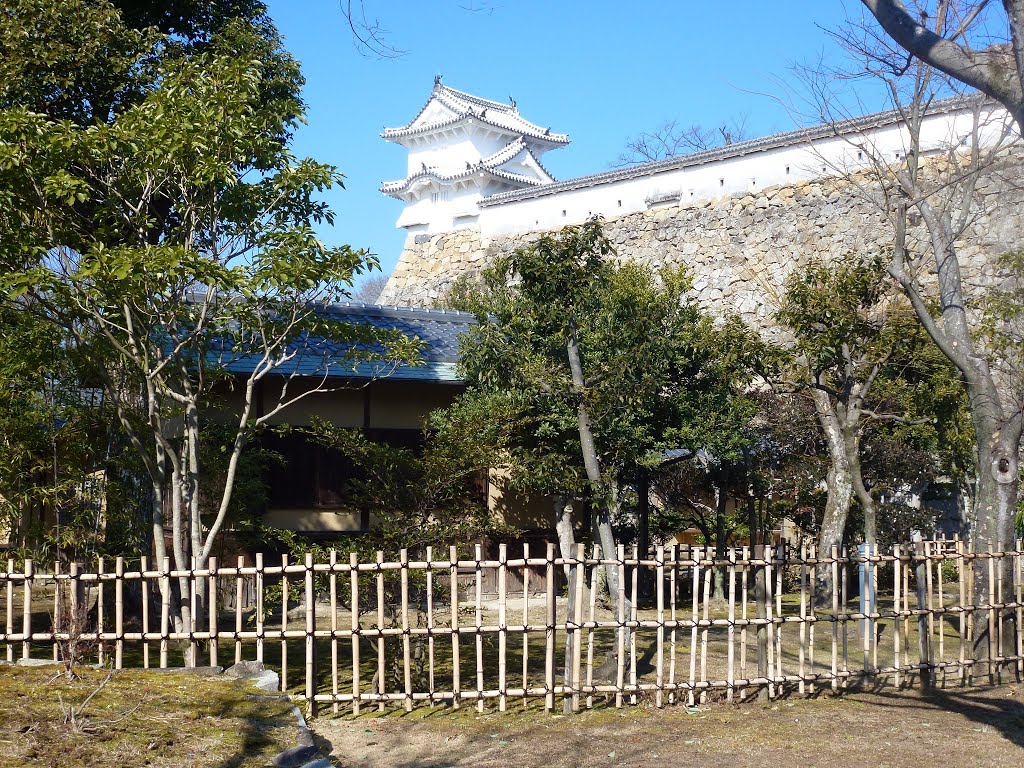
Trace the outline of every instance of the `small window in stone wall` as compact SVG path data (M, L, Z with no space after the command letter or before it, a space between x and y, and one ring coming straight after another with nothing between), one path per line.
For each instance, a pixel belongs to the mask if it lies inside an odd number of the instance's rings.
M785 174L788 175L790 174L790 167L791 166L787 165L785 167Z
M724 187L725 182L724 178L720 178L719 181L719 183L720 187Z
M567 213L566 209L563 209L562 212L562 217L566 217Z

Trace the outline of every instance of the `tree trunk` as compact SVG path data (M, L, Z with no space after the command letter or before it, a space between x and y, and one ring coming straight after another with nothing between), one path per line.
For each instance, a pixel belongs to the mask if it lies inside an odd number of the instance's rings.
M576 555L576 545L573 526L573 504L560 495L554 499L556 522L556 532L558 537L560 553L563 559L573 559ZM580 566L564 566L568 587L567 614L567 624L576 622L574 597L577 586L577 580L580 576ZM575 633L568 633L565 641L564 672L563 678L567 687L574 687L577 683L574 678ZM572 698L566 697L563 702L564 712L569 714L572 710Z
M727 491L729 475L729 469L726 462L721 462L717 474L715 555L716 560L723 561L727 556L727 549L726 516L728 500L728 495ZM725 567L720 567L715 570L714 581L714 596L719 599L725 599Z
M818 418L826 438L830 461L827 479L827 499L818 539L818 551L821 557L828 559L832 554L832 548L840 545L853 495L853 478L849 465L843 433L839 420L828 394L814 389L812 393ZM815 581L815 601L818 606L830 605L833 585L831 564L826 562L818 566Z
M865 486L862 473L860 457L860 438L855 425L845 424L844 429L844 442L853 490L860 505L864 516L863 530L864 542L873 546L877 544L877 505L869 490Z

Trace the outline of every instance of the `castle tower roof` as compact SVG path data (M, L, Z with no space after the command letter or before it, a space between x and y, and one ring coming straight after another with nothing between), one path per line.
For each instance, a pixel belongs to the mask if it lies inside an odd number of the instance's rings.
M413 119L404 126L385 129L381 135L385 140L405 146L409 152L406 178L382 183L381 192L407 202L406 210L399 219L399 227L419 227L429 224L450 225L454 218L463 220L480 199L497 194L547 185L556 181L540 160L544 152L568 144L569 137L541 127L522 117L514 100L504 103L482 98L444 85L438 76L428 99ZM429 202L432 207L429 211L423 206Z

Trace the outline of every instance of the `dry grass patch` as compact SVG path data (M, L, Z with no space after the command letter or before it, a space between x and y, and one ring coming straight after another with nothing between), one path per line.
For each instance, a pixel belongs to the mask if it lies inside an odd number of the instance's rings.
M659 765L698 765L704 768L762 768L766 765L789 765L879 768L934 764L937 756L949 765L1020 765L1024 760L1024 686L943 689L930 693L886 691L737 705L709 704L689 714L686 707L602 709L566 716L527 711L477 714L471 706L456 712L439 707L427 714L323 718L313 723L323 753L349 768L435 768L481 766L528 768L604 768Z
M85 768L120 768L140 766L171 768L265 768L274 754L295 745L296 729L287 698L267 696L246 682L205 678L178 672L117 671L97 693L108 672L89 668L78 668L78 679L69 679L56 667L0 667L0 761L6 768L74 766ZM71 709L80 710L72 723L68 714Z

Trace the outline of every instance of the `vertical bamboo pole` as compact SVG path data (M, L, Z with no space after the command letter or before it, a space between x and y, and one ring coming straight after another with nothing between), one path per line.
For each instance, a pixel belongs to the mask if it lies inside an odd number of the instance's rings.
M208 627L210 636L209 641L209 659L211 667L216 667L218 663L219 640L218 603L218 592L217 588L218 578L218 562L216 557L210 557L208 565L209 576L207 581L208 585Z
M1024 541L1017 539L1012 561L1014 577L1015 621L1014 629L1016 646L1015 653L1017 657L1016 665L1017 681L1021 681L1024 676L1024 623L1024 607L1022 607L1022 598L1024 598L1024 575L1021 568L1022 554L1024 550Z
M408 550L404 548L400 550L400 581L402 644L403 661L404 705L406 712L411 712L413 707L411 672L411 658L409 604L409 571Z
M807 618L807 583L808 579L807 564L807 545L801 542L800 551L800 601L799 608L800 614L799 637L799 678L798 689L801 696L806 693L805 679L808 674L805 666L806 660L807 631L808 627Z
M530 579L529 552L529 543L523 542L523 553L524 564L523 573L523 586L522 595L523 599L522 616L522 624L524 628L522 635L522 687L524 691L522 704L526 705L527 701L526 691L529 687L528 672L528 640L529 632L527 628L529 624L529 583Z
M474 634L475 640L477 711L483 713L484 707L483 693L484 689L484 675L482 621L482 546L478 543L475 547L475 630Z
M115 561L115 669L123 669L124 621L124 557L118 556Z
M925 592L927 581L926 572L925 543L920 541L915 546L915 558L917 562L915 569L915 578L918 618L917 627L918 633L919 671L922 687L930 687L932 679L932 673L930 651L930 635L928 631L927 596Z
M242 658L242 645L241 634L243 626L243 577L241 571L244 566L244 555L239 555L237 559L236 572L235 607L235 617L234 662L239 663Z
M748 680L747 667L747 645L748 641L747 632L748 608L749 567L750 551L749 546L742 546L740 555L743 562L740 573L740 589L741 609L740 618L741 622L740 637L740 656L739 660L740 676L744 681ZM746 698L747 686L745 682L739 694L741 702Z
M669 637L669 668L668 681L670 688L668 699L670 704L674 704L676 700L676 663L677 641L677 596L678 564L678 545L674 542L670 547L671 567L669 573L669 602L670 618L672 626Z
M356 551L350 551L349 556L350 574L350 615L353 707L353 715L359 715L361 706L360 665L360 642L361 638L359 584L358 557Z
M849 556L848 551L844 551L841 556L842 561L840 575L840 585L842 644L842 672L849 673L849 579L848 575L849 569ZM842 684L843 689L848 687L849 675L843 675Z
M893 546L893 566L894 570L893 581L894 586L893 605L893 623L894 631L893 635L894 651L894 684L898 689L901 684L901 640L902 614L901 595L902 573L902 555L901 548L898 544Z
M923 543L924 549L925 586L927 617L928 645L929 653L929 663L934 664L935 660L931 651L934 646L935 628L935 607L933 599L933 589L934 583L933 574L935 542L927 541Z
M264 586L265 578L263 553L257 552L255 556L255 566L256 572L255 576L256 598L255 626L256 630L256 662L264 662L265 640L265 625L264 616L265 612L264 599Z
M146 575L148 568L148 558L144 555L140 558L141 590L142 635L143 669L148 669L150 665L150 645L148 637L150 629L149 624L149 580Z
M385 711L385 702L383 698L386 688L386 664L385 651L386 639L383 633L385 626L384 610L385 600L385 582L383 566L384 558L383 551L378 550L376 554L377 574L376 580L377 594L377 627L379 631L377 637L377 692L381 697L378 701L378 711Z
M329 553L329 591L331 638L330 648L331 652L331 689L333 698L332 705L332 713L338 713L339 709L337 698L339 693L338 674L338 613L337 590L337 570L338 562L336 549L332 548Z
M702 600L702 617L703 625L701 633L701 662L700 681L706 683L709 679L707 668L707 657L711 617L710 608L710 600L712 580L715 569L713 552L709 547L706 552L706 557L709 562L709 567L705 568L704 573L703 595ZM703 688L699 699L702 704L707 701L708 688Z
M13 559L8 559L5 577L6 585L6 620L5 624L6 638L6 660L10 663L14 663L14 648L11 638L14 632L14 591L13 576L15 563Z
M775 655L776 642L775 637L776 630L774 618L774 601L773 597L774 585L773 571L774 557L774 547L765 544L762 551L765 562L764 569L765 597L765 618L767 630L767 665L769 682L768 687L768 695L770 700L776 696L775 680L776 678Z
M54 581L54 591L53 620L54 632L58 632L62 630L64 626L63 618L62 593L61 570L61 564L59 560L54 563L53 569ZM55 639L52 650L54 662L60 661L60 645Z
M817 566L812 564L817 562L818 554L816 542L812 542L809 548L809 554L812 565L808 568L808 610L809 614L808 641L808 655L807 662L809 671L813 676L808 688L811 693L817 692L817 675L815 671L815 632L817 619L813 585L814 581L814 574Z
M956 543L958 579L958 641L958 666L960 686L965 685L967 677L966 660L966 635L968 614L965 610L967 603L966 564L964 556L965 550L963 541L958 539Z
M317 712L316 691L317 687L316 672L316 645L315 641L316 619L316 597L314 563L312 553L306 552L304 564L305 640L305 687L306 709L307 717L315 717Z
M700 572L701 566L699 554L694 554L695 550L691 548L689 553L691 557L691 581L692 603L689 672L688 682L689 686L687 702L692 707L695 703L696 669L696 659L699 617L698 606L701 577Z
M507 634L506 613L507 547L506 543L499 543L498 587L498 675L499 711L504 712L507 708L507 661L506 657L507 649Z
M97 558L97 578L96 582L97 596L97 623L96 627L97 635L97 650L98 662L101 667L105 664L105 642L103 638L104 628L104 618L105 608L104 599L105 583L103 577L105 573L105 561L103 557ZM86 604L88 607L88 600Z
M830 667L831 677L831 687L834 692L838 687L838 642L839 620L839 594L838 571L838 550L836 546L832 546L830 550L830 560L832 603L832 609L831 626L832 630L831 645L831 663Z
M728 600L727 655L727 701L733 701L735 690L735 645L736 597L736 552L735 547L730 547L728 554Z
M598 586L598 575L601 570L599 563L601 558L601 552L599 544L594 544L591 557L594 561L594 566L591 570L589 592L589 603L588 620L591 625L588 629L588 640L586 674L586 685L589 691L593 684L593 673L595 636L596 610L596 598ZM593 694L588 692L586 700L586 706L589 710L593 705Z
M197 613L198 605L196 567L196 559L193 555L190 560L188 575L189 624L185 629L188 633L189 639L188 646L189 650L187 666L193 668L197 666L198 645L194 636L198 625Z
M618 586L617 599L617 618L618 628L616 688L615 703L617 708L621 708L623 704L623 698L625 678L625 639L626 629L625 624L626 620L625 607L625 557L623 545L618 545L616 554L617 582Z
M576 566L576 577L574 581L574 614L576 625L574 629L573 662L573 686L574 690L572 700L573 711L579 711L580 705L582 646L583 602L585 588L584 584L586 577L585 552L583 544L577 544L575 555L577 561Z
M631 586L630 620L632 623L629 630L630 683L632 692L630 702L634 706L637 702L637 668L636 639L637 633L636 624L638 617L638 579L640 568L640 559L638 547L634 545L633 550L633 559L635 563L632 573Z
M546 591L545 667L545 707L547 711L554 711L554 693L555 635L556 613L555 599L554 566L555 557L554 544L549 542L547 546L545 579Z
M940 558L936 563L935 574L937 605L939 610L938 625L938 658L939 662L945 662L944 640L945 630L945 603L943 570L948 557L948 551L944 545L940 551ZM945 676L945 666L943 666L943 676Z
M968 594L967 605L970 609L967 619L967 646L973 650L976 634L976 626L977 614L975 608L976 599L975 592L976 571L977 565L974 540L973 536L968 545L967 593ZM967 685L973 685L975 665L971 664L967 671ZM975 656L972 650L972 662Z
M996 598L995 558L989 555L986 559L988 582L988 633L987 642L988 648L987 663L989 683L994 685L997 668L996 660L1000 651L997 641L997 617L995 608Z
M871 599L872 613L876 615L880 613L878 575L882 565L881 554L876 545L872 545L870 555L872 562L872 567L870 571ZM877 671L879 667L878 657L879 619L874 616L870 619L871 631L870 639L872 654L872 669Z
M76 655L75 650L72 646L76 641L72 633L72 629L77 622L81 605L79 598L81 584L79 580L79 574L80 564L72 561L69 565L69 604L70 622L67 628L68 632L68 638L67 653L69 659L74 659Z
M779 543L777 549L773 548L773 557L777 558L778 566L775 570L776 584L775 594L776 606L777 627L775 631L777 675L780 679L784 680L783 662L784 658L783 649L783 637L784 621L782 600L783 596L783 578L786 561L786 547L785 543Z
M433 556L433 546L427 546L425 552L426 559L425 582L427 615L426 613L428 664L428 687L430 705L434 706L435 680L435 644L433 632L435 627L434 614L434 601L433 568L432 564Z
M281 632L280 641L280 660L281 670L280 677L281 691L287 691L288 669L288 648L285 634L288 628L289 600L289 578L286 570L289 563L289 558L287 553L281 555L282 606L280 628Z
M664 547L659 544L656 548L655 554L656 564L656 592L657 630L656 671L656 683L655 706L661 709L664 705L664 659L665 623L665 611L664 588L665 575L664 558Z
M165 669L168 665L170 610L170 561L168 557L164 557L161 566L161 600L160 659L160 668Z
M33 564L31 559L27 558L24 565L23 596L22 637L22 658L26 659L30 658L30 644L32 631L31 624L32 592Z
M458 595L458 555L456 545L451 545L449 556L451 617L451 630L453 677L453 708L459 708L461 691L459 626L458 609L459 604Z

